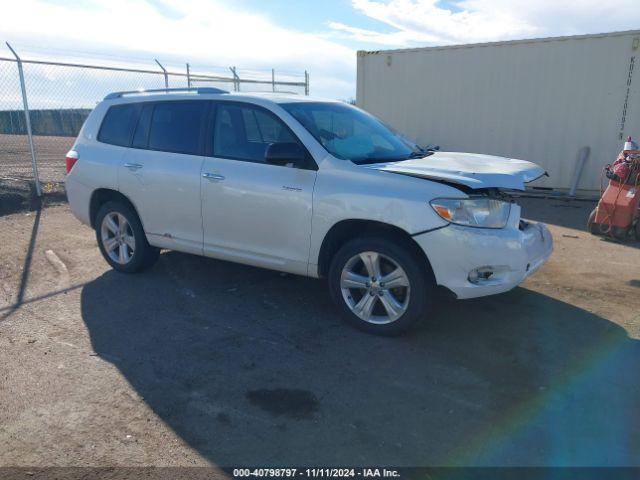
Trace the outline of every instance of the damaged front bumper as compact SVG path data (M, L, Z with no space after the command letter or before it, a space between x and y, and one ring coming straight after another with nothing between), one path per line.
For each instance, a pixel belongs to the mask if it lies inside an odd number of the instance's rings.
M479 297L505 292L514 288L543 265L552 253L553 247L553 239L547 227L540 223L531 223L520 220L520 207L514 204L508 226L503 229L483 229L452 225L413 237L427 255L433 269L437 284L448 288L460 299Z

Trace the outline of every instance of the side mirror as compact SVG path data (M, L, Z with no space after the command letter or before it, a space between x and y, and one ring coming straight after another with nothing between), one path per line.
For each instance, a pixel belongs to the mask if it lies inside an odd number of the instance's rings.
M265 160L267 164L286 166L290 166L298 168L304 168L307 164L307 155L301 146L296 143L272 143L267 148L265 154Z

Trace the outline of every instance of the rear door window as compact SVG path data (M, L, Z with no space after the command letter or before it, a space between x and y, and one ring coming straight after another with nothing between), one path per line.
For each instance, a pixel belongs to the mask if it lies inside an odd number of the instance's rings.
M100 142L121 146L129 146L134 127L136 123L139 109L137 104L125 104L110 107L106 114L101 126L98 137Z
M207 101L174 101L172 102L160 102L155 105L151 120L148 145L149 149L177 153L191 154L196 155L202 152L201 143L202 131L205 121L205 115L207 108Z
M154 104L150 103L145 103L140 114L133 138L132 145L135 148L146 148L148 141L150 127L150 123L153 111Z

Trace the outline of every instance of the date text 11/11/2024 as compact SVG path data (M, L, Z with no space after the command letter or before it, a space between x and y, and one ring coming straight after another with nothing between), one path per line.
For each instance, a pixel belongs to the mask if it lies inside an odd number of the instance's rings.
M252 477L279 478L292 478L296 477L317 478L395 478L400 477L399 471L393 469L379 468L307 468L303 469L293 468L237 468L232 471L233 477L237 478Z

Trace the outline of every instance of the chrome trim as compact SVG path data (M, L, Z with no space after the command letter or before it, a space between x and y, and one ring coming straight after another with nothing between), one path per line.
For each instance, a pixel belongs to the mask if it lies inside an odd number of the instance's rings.
M143 166L142 164L134 163L125 163L123 166L128 169L133 171L136 170L143 168Z
M225 180L226 177L222 175L214 173L207 172L203 173L202 172L202 177L210 181L220 181Z

